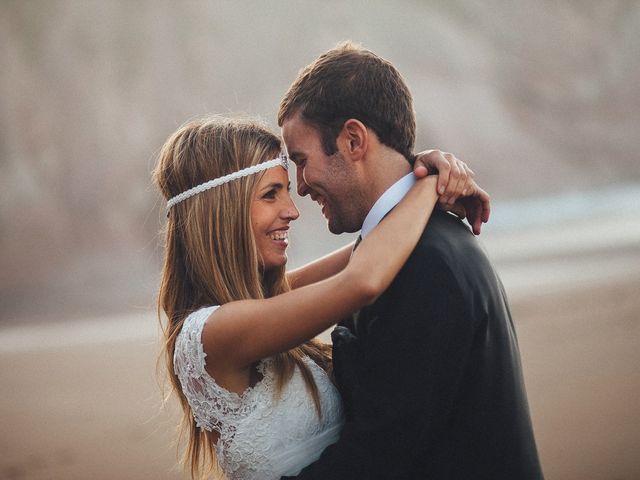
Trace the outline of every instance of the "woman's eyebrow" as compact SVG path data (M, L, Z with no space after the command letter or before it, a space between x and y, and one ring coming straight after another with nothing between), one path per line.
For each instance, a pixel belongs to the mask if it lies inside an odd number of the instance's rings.
M268 184L262 188L263 191L273 189L280 189L284 188L284 185L280 182L273 182Z

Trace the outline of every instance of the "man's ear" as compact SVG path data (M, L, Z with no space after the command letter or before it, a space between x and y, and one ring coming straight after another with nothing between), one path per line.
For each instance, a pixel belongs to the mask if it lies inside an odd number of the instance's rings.
M340 133L338 138L342 148L341 150L354 160L359 160L363 158L368 148L369 134L367 127L359 120L351 118L351 119L346 120Z

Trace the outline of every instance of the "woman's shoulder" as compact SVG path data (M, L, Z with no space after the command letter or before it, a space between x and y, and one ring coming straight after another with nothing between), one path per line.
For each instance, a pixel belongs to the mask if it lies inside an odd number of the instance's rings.
M189 314L184 320L181 328L176 339L174 351L174 367L178 375L183 374L187 374L192 376L196 374L200 375L204 373L206 362L205 358L206 356L202 342L202 334L204 326L208 318L214 313L218 306L209 306L197 310Z
M206 322L219 307L220 306L207 306L191 312L184 320L178 336L178 343L183 339L193 341L202 342L202 335Z
M197 310L187 315L184 320L177 335L175 347L174 356L179 352L186 350L191 350L195 346L201 343L201 337L203 328L206 321L216 308L210 307L206 307Z
M205 323L211 316L219 307L218 305L203 307L190 313L184 320L183 328L187 325L197 326L201 328L203 327Z

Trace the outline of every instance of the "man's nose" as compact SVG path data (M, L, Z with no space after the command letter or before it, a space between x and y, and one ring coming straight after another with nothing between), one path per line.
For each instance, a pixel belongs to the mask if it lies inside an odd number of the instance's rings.
M297 168L296 175L296 185L297 193L302 197L306 196L308 193L309 188L304 179L303 173L303 169L299 168Z

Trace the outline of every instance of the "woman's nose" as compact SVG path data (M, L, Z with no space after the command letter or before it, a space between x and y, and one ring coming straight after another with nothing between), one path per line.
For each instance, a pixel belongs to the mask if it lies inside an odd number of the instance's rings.
M298 210L293 202L289 202L291 203L284 208L282 213L283 217L288 219L292 221L297 219L300 215Z

